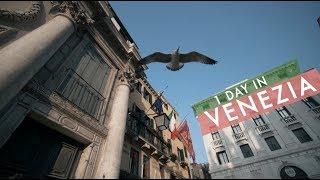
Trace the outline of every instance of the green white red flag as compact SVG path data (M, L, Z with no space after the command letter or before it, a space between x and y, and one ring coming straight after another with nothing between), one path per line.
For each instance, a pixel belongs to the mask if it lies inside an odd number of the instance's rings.
M176 120L174 116L174 114L173 110L172 110L168 117L169 117L170 121L169 125L169 129L171 133L171 139L175 140L174 139L178 136L177 135Z

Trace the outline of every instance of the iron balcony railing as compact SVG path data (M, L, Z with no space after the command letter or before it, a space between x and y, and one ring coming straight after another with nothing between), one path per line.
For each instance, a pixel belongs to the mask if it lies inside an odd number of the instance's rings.
M57 92L65 98L70 101L82 110L95 118L99 120L102 115L101 113L102 111L104 100L105 98L94 88L72 69L68 69L68 72L64 79L57 89Z
M320 114L320 106L315 107L311 108L312 111L317 114Z
M151 144L158 149L156 150L164 154L169 155L169 151L170 152L167 145L166 145L164 140L159 137L161 137L160 134L159 134L145 122L142 120L134 118L136 117L129 116L126 125L126 131L134 134L141 137Z
M282 117L281 119L283 123L287 126L291 125L292 124L298 123L299 122L294 115L288 115L290 116Z
M263 133L271 131L270 125L268 124L261 124L263 125L258 125L260 126L256 127L256 131L257 130L259 134L263 134Z
M222 147L223 146L223 142L221 138L213 140L212 145L213 143L213 148L215 149L219 147Z
M239 133L233 134L233 136L236 141L237 142L241 140L246 139L246 137L244 133L245 132L241 132Z

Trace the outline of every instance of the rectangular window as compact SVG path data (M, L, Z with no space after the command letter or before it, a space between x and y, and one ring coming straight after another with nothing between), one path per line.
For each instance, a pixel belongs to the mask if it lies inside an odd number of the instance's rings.
M139 159L139 152L135 150L132 148L131 147L130 156L131 161L130 170L131 174L138 175Z
M216 140L221 138L219 132L218 131L216 132L211 133L212 135L213 140Z
M184 152L186 159L188 156L187 155L187 151L185 145L184 148Z
M295 135L301 143L303 143L307 142L312 141L312 139L303 128L299 128L299 129L292 130Z
M310 97L307 98L302 101L308 106L308 107L313 108L320 106L320 105L314 98Z
M286 107L283 106L283 107L276 109L279 114L282 118L289 117L291 114Z
M238 124L234 126L232 126L232 131L233 129L234 134L237 134L242 132L242 130L239 124Z
M243 154L244 158L248 158L249 157L254 156L254 155L249 145L247 144L243 145L241 145L240 148Z
M220 151L222 152L218 152L217 155L218 161L220 165L225 164L229 162L227 155L225 151Z
M104 98L103 93L104 93L108 78L111 68L100 55L94 47L89 43L85 48L85 50L80 55L80 57L75 57L72 62L68 70L68 74L65 75L65 78L59 86L57 90L60 94L89 114L98 119L100 119L103 102Z
M254 118L253 119L253 120L256 125L256 126L260 126L265 124L265 122L261 116L259 115L258 117Z
M184 154L183 149L181 149L177 148L177 150L179 157L179 161L184 161Z
M277 150L282 148L281 147L278 142L274 136L270 136L272 137L265 138L265 140L271 151Z

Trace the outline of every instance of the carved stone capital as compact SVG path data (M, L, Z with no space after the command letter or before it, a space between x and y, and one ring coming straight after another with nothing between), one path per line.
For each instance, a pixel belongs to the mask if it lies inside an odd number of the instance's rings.
M35 21L38 17L42 10L42 8L43 6L41 1L32 1L30 6L27 9L23 10L15 10L1 9L0 7L0 19L6 21L12 22L27 23Z
M121 71L120 72L119 76L118 77L118 81L119 79L118 85L124 84L125 85L130 86L128 87L132 90L134 86L137 82L137 81L134 71L128 66L126 67Z
M50 11L51 13L55 13L67 15L74 23L76 27L81 29L86 26L94 23L94 20L89 17L85 12L83 9L81 9L77 1L51 1L52 6L53 5Z

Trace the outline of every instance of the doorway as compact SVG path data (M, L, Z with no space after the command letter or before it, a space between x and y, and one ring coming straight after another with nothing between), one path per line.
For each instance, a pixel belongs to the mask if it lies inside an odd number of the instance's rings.
M84 146L76 141L64 135L37 122L29 117L26 117L10 138L0 149L0 178L53 178L64 179L73 177L75 169L75 165L78 165L79 157Z

